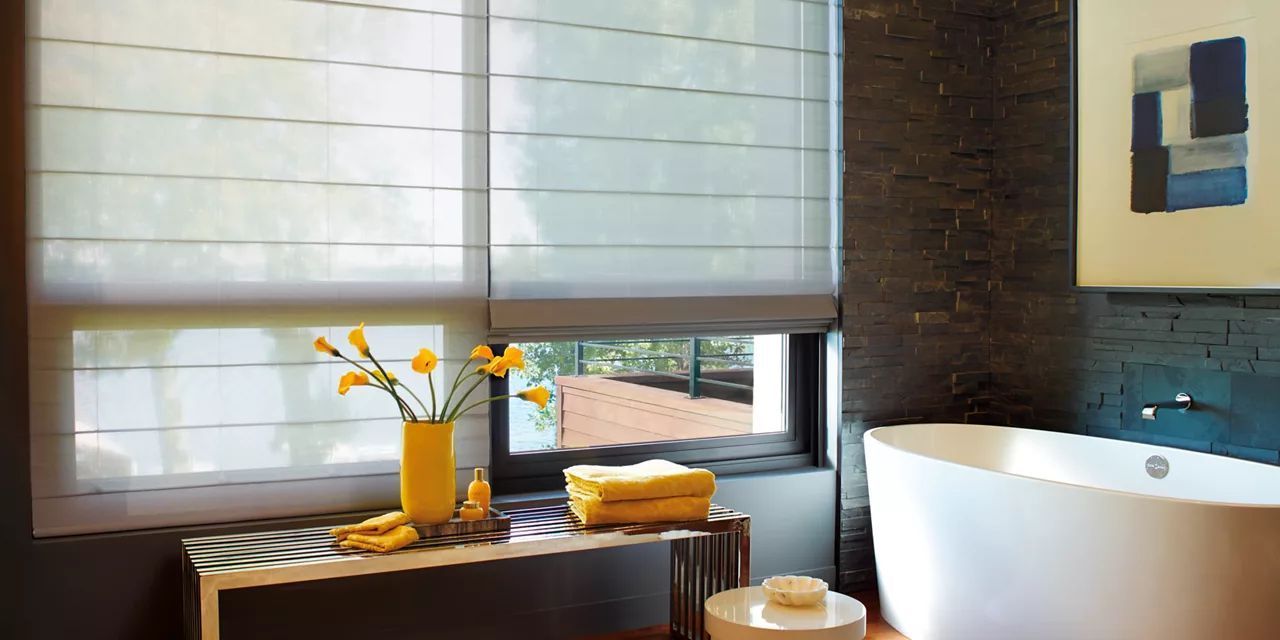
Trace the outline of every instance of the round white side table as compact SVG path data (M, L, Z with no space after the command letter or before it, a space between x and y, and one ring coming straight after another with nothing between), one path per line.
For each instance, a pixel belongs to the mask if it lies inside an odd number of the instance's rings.
M784 606L770 601L759 586L729 590L714 595L705 602L705 626L712 640L863 640L866 632L866 607L857 600L837 592L828 592L823 602L807 607Z

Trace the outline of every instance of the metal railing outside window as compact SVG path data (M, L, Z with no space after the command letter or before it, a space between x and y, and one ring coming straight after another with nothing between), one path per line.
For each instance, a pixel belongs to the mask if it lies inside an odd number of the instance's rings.
M706 374L729 371L751 371L754 363L753 352L754 339L750 336L708 338L701 337L665 339L577 341L574 348L574 375L607 375L613 373L646 374L686 381L690 399L704 396L704 384L750 392L753 385L711 377Z

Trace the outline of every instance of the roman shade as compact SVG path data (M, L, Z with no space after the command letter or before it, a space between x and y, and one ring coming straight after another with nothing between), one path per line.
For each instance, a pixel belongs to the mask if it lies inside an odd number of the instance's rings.
M436 0L318 2L285 0L30 0L30 312L33 508L37 536L351 510L395 503L400 421L393 404L372 393L335 394L343 367L310 347L316 334L345 347L347 329L364 320L372 347L408 378L407 359L422 346L440 353L448 377L486 333L487 249L485 26L482 3ZM488 463L487 418L480 410L458 425L458 464L463 468Z
M835 233L838 107L832 84L838 73L832 6L801 0L617 0L490 0L490 309L494 341L576 336L826 330L835 315Z
M407 359L421 347L434 349L449 380L478 342L639 335L705 335L826 331L834 318L839 164L837 6L807 0L260 0L29 0L28 149L31 462L35 534L47 536L365 509L395 503L400 421L393 404L372 393L335 394L344 366L311 348L317 334L342 348L349 328L364 321L375 354L411 380ZM480 409L456 426L459 469L489 463L488 416Z

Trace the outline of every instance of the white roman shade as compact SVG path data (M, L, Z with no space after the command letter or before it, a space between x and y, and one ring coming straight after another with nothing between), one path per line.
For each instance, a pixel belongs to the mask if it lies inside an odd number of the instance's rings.
M835 317L838 186L838 5L807 0L28 0L29 273L32 485L35 535L60 535L364 509L395 503L400 424L393 403L367 389L336 395L337 378L349 367L313 351L316 334L344 348L348 328L365 321L370 343L404 379L414 380L406 361L422 346L437 351L449 381L477 342L536 338L824 331ZM488 464L488 416L480 409L457 425L458 468Z
M839 68L831 25L836 18L829 3L797 0L490 0L490 240L492 337L496 340L572 335L605 335L638 330L648 333L822 330L835 316L834 214L836 210L838 98L831 89Z
M347 328L364 320L376 354L407 359L421 346L437 350L449 378L487 330L486 28L483 3L464 0L297 1L291 0L30 0L30 310L33 507L37 536L346 510L395 503L400 424L392 403L372 392L336 396L336 380L347 367L313 351L310 341L320 333L344 347ZM480 410L457 426L460 468L488 463L487 418ZM392 363L405 379L413 375L401 361Z

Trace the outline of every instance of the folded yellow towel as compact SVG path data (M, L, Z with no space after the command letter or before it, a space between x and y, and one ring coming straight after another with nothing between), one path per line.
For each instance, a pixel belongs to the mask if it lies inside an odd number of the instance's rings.
M417 531L413 527L401 525L393 528L385 533L377 534L351 533L339 543L341 547L359 549L384 553L396 550L413 542L419 538Z
M599 499L572 498L569 504L571 511L586 525L661 522L705 519L709 516L710 497L667 497L653 499L606 502Z
M675 497L701 497L710 498L715 492L715 475L706 469L693 469L664 460L650 460L629 466L604 466L580 465L567 468L564 472L571 493L587 497L595 497L605 502Z
M411 521L407 515L397 510L383 515L368 519L358 524L338 527L330 530L331 534L341 541L345 539L351 534L357 533L377 535L382 534L399 526L409 524Z

